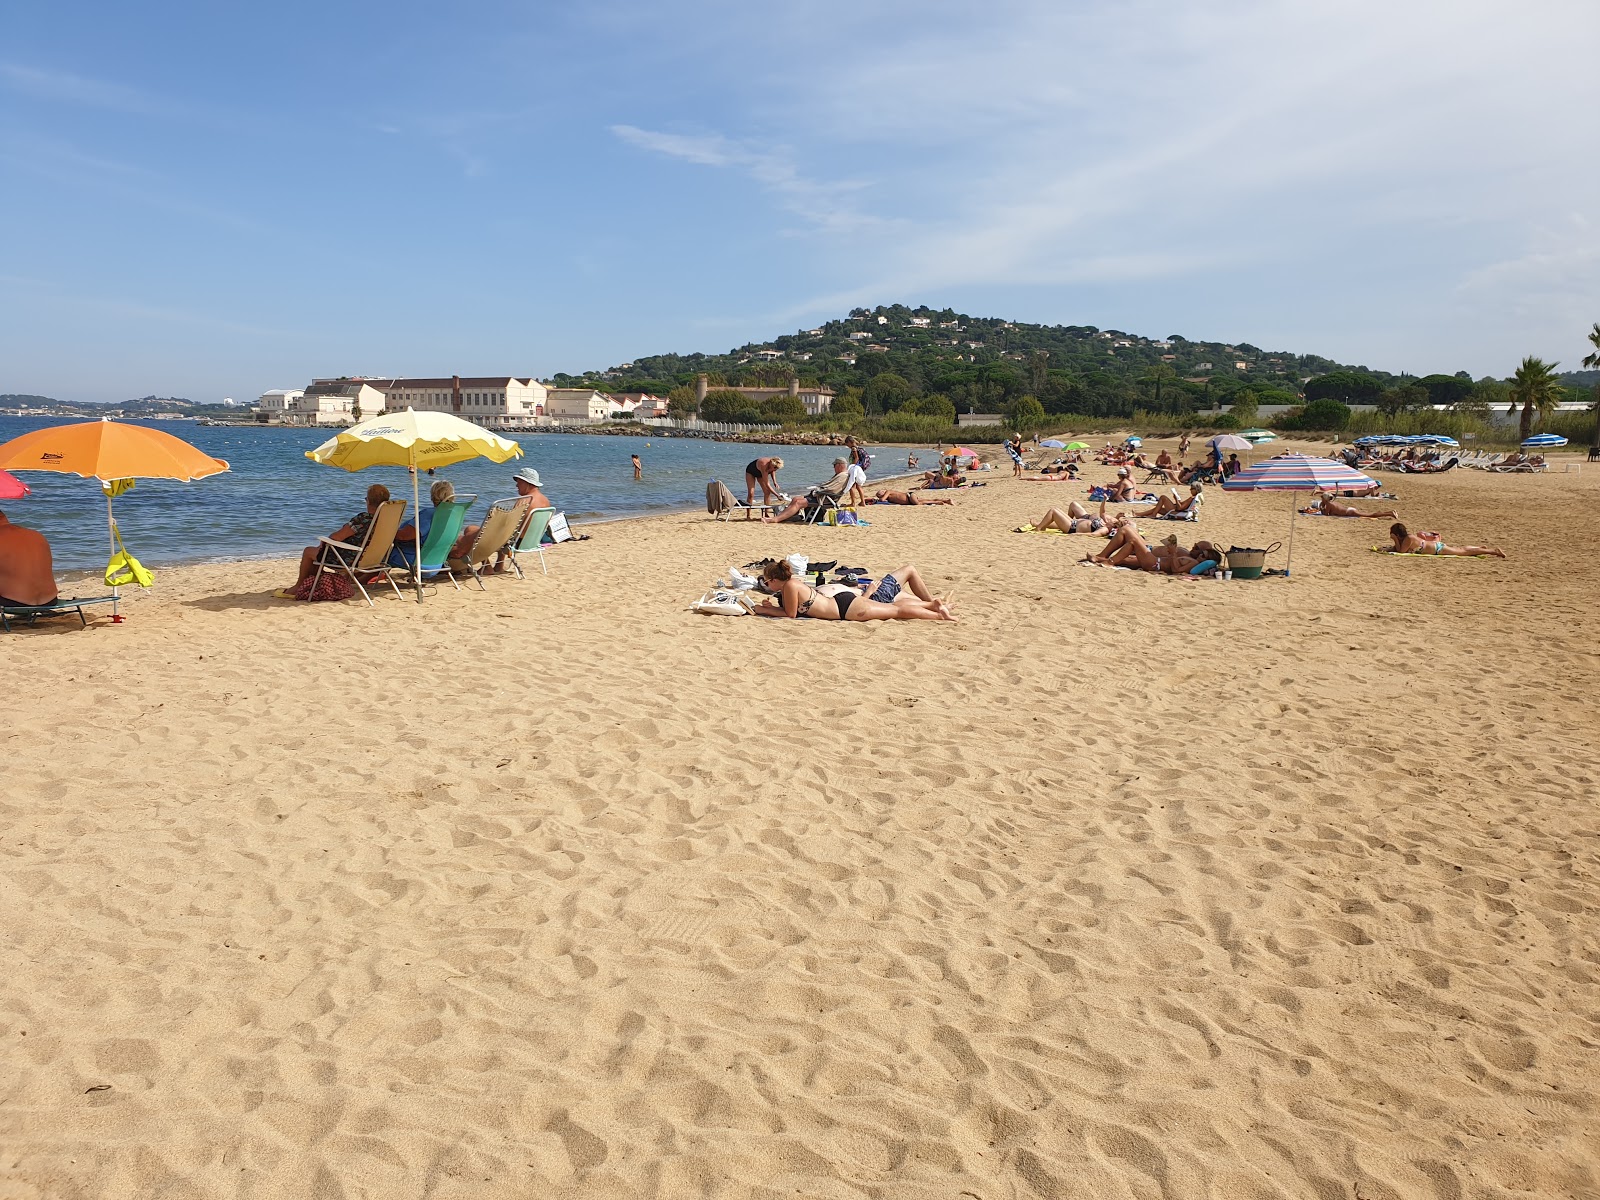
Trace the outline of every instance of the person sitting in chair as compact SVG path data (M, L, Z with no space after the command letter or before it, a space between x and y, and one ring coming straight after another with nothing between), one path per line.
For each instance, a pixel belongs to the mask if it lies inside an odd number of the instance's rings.
M58 599L58 588L53 575L53 561L48 539L36 530L13 524L0 512L0 605L8 607L31 607L51 604Z
M389 489L383 484L373 484L366 491L366 510L355 515L329 537L334 541L358 544L364 539L374 516L379 508L391 499ZM319 543L303 549L295 588L305 582L313 573L323 546Z
M432 484L429 493L432 506L418 513L414 524L406 523L397 530L389 561L393 566L411 567L418 543L426 543L438 507L455 499L454 487L450 481L440 479ZM464 526L459 537L448 553L447 558L464 557L479 532L480 525Z
M836 458L833 463L836 474L828 482L812 486L803 494L795 498L783 509L775 514L761 517L763 523L777 523L791 519L804 509L813 508L827 500L837 503L845 494L850 485L849 462L843 458Z
M1189 495L1181 501L1175 500L1171 494L1162 494L1157 497L1155 505L1151 508L1132 514L1139 518L1168 518L1195 512L1203 500L1203 485L1193 481L1189 485Z

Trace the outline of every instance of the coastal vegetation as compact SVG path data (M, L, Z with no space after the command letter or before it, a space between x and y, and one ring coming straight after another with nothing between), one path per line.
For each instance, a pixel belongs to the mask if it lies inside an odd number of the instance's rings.
M1268 409L1272 428L1333 433L1413 414L1428 413L1437 432L1443 415L1453 427L1496 441L1512 434L1490 420L1516 404L1522 412L1519 428L1555 429L1557 403L1590 400L1589 386L1600 386L1600 370L1557 375L1552 364L1540 377L1538 396L1528 401L1516 374L1506 380L1443 372L1416 377L1335 362L1322 356L1168 335L1160 339L1092 326L1046 326L903 305L853 309L847 318L720 354L655 355L580 376L556 375L556 385L668 395L674 416L697 414L708 421L847 431L899 440L951 435L957 414L1002 413L1010 429L1089 430L1103 420L1119 426L1158 425L1169 430L1246 428ZM757 401L735 388L783 388L792 380L802 389L826 387L835 393L831 414L808 418L792 396ZM711 390L697 407L695 381L703 374ZM980 427L962 426L963 439L984 440ZM1600 367L1598 342L1585 367Z

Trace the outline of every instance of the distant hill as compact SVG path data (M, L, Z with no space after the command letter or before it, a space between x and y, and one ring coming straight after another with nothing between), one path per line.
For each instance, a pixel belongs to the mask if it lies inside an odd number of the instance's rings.
M0 394L0 407L8 408L23 407L43 407L58 404L53 398L28 394Z
M692 383L698 374L707 373L713 386L779 385L792 375L803 383L829 385L838 393L865 388L878 376L889 372L905 380L914 394L945 395L961 410L993 408L1023 394L1036 394L1050 411L1115 411L1164 392L1161 408L1189 398L1185 407L1206 406L1244 388L1260 394L1262 402L1294 402L1304 379L1338 370L1366 372L1388 386L1399 378L1389 373L1343 364L1320 355L1234 343L1193 340L1176 333L1159 338L1091 326L1048 326L903 305L853 309L848 317L718 354L666 354L645 356L606 370L554 377L560 386L595 386L606 390L663 392Z

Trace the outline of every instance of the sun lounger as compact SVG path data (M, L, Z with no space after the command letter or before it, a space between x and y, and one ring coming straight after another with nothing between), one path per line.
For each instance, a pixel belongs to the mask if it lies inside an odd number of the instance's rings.
M486 591L482 577L490 560L507 546L520 526L527 507L526 498L499 501L490 507L480 527L478 535L464 558L452 558L447 565L454 579L454 572L464 571L470 574L479 585L480 589Z
M746 503L738 500L721 480L714 480L707 486L707 509L717 520L724 521L729 520L734 512L745 511L747 520L753 515L765 516L783 507L784 503Z
M118 599L115 595L87 598L59 598L50 604L34 605L0 606L0 625L9 633L12 621L26 621L30 626L42 617L53 617L78 614L82 626L86 627L87 621L83 606L104 603L112 603Z
M323 548L318 558L317 580L326 570L344 574L354 582L371 607L376 607L364 584L381 576L401 598L393 577L396 569L390 565L389 558L406 504L405 500L391 500L382 504L369 522L365 537L360 544L339 542L327 537L318 538Z
M543 507L530 510L519 536L514 537L509 546L509 555L513 568L520 579L525 577L516 557L524 553L537 553L542 571L547 576L548 570L542 548L542 540L555 511L552 507Z

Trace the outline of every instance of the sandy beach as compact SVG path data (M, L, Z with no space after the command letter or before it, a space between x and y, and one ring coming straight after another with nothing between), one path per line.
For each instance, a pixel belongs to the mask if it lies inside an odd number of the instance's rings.
M6 671L0 889L9 918L0 1007L0 1199L675 1197L972 1200L1073 1197L1420 1200L1600 1197L1600 782L1594 735L1600 704L1600 466L1563 470L1540 475L1383 476L1407 525L1506 548L1508 561L1400 559L1369 553L1389 522L1300 518L1290 580L1194 582L1074 565L1095 538L1010 533L1083 485L1014 481L1001 469L949 508L869 508L867 529L717 524L703 512L608 524L550 554L550 572L407 602L296 604L272 599L293 565L255 562L164 569L121 626L59 622L0 638ZM686 607L730 565L793 551L880 571L914 562L962 621L867 624L696 616ZM1210 491L1200 523L1147 528L1259 547L1288 536L1291 496Z

